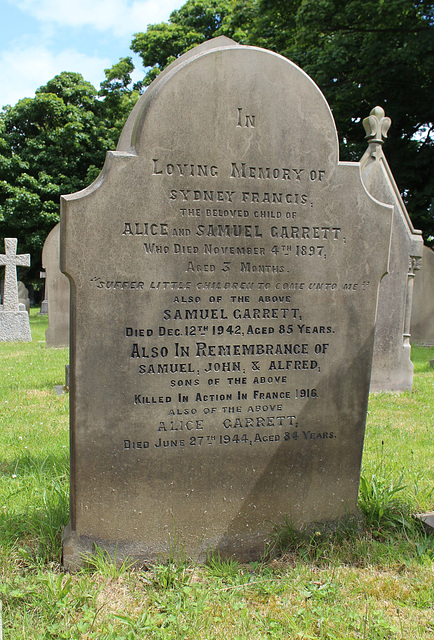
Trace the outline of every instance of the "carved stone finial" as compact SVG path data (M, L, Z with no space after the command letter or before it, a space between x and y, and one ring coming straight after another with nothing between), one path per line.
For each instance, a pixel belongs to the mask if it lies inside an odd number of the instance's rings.
M386 137L387 139L387 133L391 125L391 120L389 117L385 117L385 113L383 107L377 106L371 110L370 115L363 120L363 125L366 132L366 139L371 143L383 144Z

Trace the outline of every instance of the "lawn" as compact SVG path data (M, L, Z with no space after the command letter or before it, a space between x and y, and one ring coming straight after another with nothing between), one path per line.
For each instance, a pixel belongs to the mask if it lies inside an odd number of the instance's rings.
M149 638L199 640L314 639L387 639L426 640L434 638L434 537L427 536L413 516L420 511L434 510L434 370L428 364L434 357L434 348L413 348L412 357L415 367L413 391L400 394L377 394L370 397L359 502L366 523L363 532L353 529L304 539L289 527L276 531L274 551L261 562L242 565L212 557L203 566L174 561L140 570L124 565L116 568L98 548L90 565L73 575L61 571L61 529L68 519L68 394L57 395L53 388L64 383L68 349L45 349L44 335L48 319L31 310L32 343L0 343L0 599L4 640L33 639L96 639L100 640Z

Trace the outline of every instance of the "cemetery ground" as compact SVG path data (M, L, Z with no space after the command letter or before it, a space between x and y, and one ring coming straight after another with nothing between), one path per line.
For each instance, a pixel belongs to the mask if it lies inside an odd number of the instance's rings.
M434 510L434 393L434 369L429 367L429 360L434 358L434 348L413 348L412 357L415 367L413 391L400 394L378 394L370 397L359 503L365 522L364 531L349 527L338 533L317 531L302 539L287 522L277 523L269 551L262 561L244 565L211 556L205 565L184 561L181 541L174 540L172 561L139 571L126 563L116 568L98 548L89 566L72 575L61 571L61 527L68 522L68 394L56 395L52 388L63 383L68 349L46 349L44 339L48 316L37 316L38 309L31 309L32 343L1 343L0 348L0 597L4 640L66 638L109 640L113 638L152 638L202 640L281 639L429 639L434 635L434 536L428 536L414 518L415 513Z

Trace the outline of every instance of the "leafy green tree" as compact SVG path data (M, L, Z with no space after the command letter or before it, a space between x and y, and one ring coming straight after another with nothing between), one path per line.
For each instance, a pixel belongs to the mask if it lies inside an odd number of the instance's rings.
M131 49L140 55L145 68L149 68L143 83L147 86L159 73L163 69L184 52L205 41L220 35L233 35L236 26L232 23L234 0L188 0L181 8L172 12L168 23L149 25L146 32L136 33L132 42ZM251 0L247 0L246 5L252 5Z
M385 148L385 152L415 227L423 231L426 243L434 233L434 126L432 105L434 100L434 6L432 2L404 0L304 0L300 5L296 17L296 37L289 51L293 59L317 82L331 105L341 139L341 159L358 160L366 147L361 121L375 105L382 106L392 121L392 128ZM270 0L263 0L263 6L270 5Z
M106 150L115 148L117 141L117 126L106 126L104 105L98 98L95 88L76 73L61 73L37 91L35 97L21 100L14 106L5 108L0 116L0 237L19 237L20 251L32 253L32 265L27 276L29 279L38 277L41 264L41 252L46 236L59 219L59 195L77 191L89 184L103 165Z

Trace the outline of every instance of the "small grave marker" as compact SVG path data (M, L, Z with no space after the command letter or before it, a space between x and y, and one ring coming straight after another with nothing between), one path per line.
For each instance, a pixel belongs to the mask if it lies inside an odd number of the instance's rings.
M17 266L30 266L30 254L25 254L17 255L16 251L18 242L16 238L5 238L4 242L5 250L5 254L0 254L0 266L5 266L5 272L3 296L3 303L0 312L0 341L31 341L31 336L29 320L29 315L25 309L25 305L19 303L17 271Z

